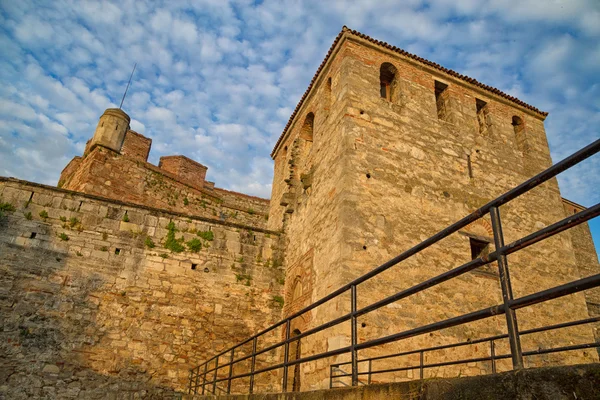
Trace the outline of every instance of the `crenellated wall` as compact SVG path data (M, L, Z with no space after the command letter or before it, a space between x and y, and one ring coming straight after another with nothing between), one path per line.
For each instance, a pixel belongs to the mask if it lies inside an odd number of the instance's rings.
M167 397L171 390L185 391L190 368L216 353L280 319L284 274L280 266L279 233L246 225L160 210L2 177L0 181L0 202L14 206L15 210L3 213L0 224L0 300L2 327L0 334L0 397L15 399L36 398L104 398L115 395ZM171 231L180 248L166 242Z

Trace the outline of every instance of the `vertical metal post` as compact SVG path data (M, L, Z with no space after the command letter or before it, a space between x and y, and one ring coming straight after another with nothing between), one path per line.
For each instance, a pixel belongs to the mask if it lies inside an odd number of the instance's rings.
M194 368L190 369L189 386L188 394L192 394L192 386L193 372Z
M254 337L253 340L252 351L251 366L250 371L251 373L250 378L250 382L249 393L251 394L253 393L254 383L254 375L256 360L257 341L257 337Z
M330 389L333 388L333 377L334 365L332 365L334 364L330 365Z
M213 378L213 383L212 381L213 386L212 393L216 395L216 391L218 372L219 356L217 356L215 362L215 368Z
M490 340L490 353L491 361L492 373L495 374L496 372L495 352L495 347L494 340Z
M194 394L197 394L197 392L199 385L200 371L200 367L199 365L196 369L196 374L194 390Z
M371 384L371 378L372 364L372 360L369 360L368 363L368 384Z
M291 320L288 319L286 322L286 329L284 351L284 360L282 388L283 393L287 392L288 371L289 351L290 327L291 329Z
M352 285L351 288L351 356L352 378L352 386L358 386L358 359L357 352L355 348L357 344L357 319L356 315L357 307L357 292L356 285Z
M229 369L229 373L227 387L227 394L230 394L231 390L231 380L233 372L233 365L235 348L234 347L231 351Z
M202 395L206 394L205 393L206 377L207 379L207 372L209 361L206 361L204 365L203 379L202 388Z
M424 379L424 367L423 369L424 363L424 352L422 351L420 351L420 378L421 380Z
M510 275L506 255L500 250L505 246L499 209L493 206L490 210L495 247L498 254L497 261L499 269L499 274L501 285L504 305L513 366L513 369L518 370L523 368L523 359L515 310L510 308L510 303L513 299L512 287L510 281Z

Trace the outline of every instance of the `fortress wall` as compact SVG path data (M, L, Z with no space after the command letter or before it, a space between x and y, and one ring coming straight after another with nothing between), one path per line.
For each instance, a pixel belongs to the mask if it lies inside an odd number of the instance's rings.
M227 191L227 196L223 197L221 192L192 186L171 173L149 163L127 157L99 146L91 151L81 162L76 171L63 187L67 189L166 210L201 216L213 219L249 225L258 228L266 228L266 217L269 201Z
M585 223L572 228L569 232L572 238L572 242L578 269L582 277L594 275L600 272L600 267L589 225ZM585 292L585 296L590 316L600 316L600 288L596 288ZM567 216L583 211L586 208L563 198L563 205ZM596 341L600 342L600 323L594 324L594 333ZM600 355L600 348L598 350Z
M275 167L269 227L283 227L286 237L286 303L283 314L289 315L422 241L552 164L541 116L465 83L354 38L341 42L301 106L274 155ZM501 303L502 297L495 263L359 318L358 329L359 343ZM493 242L490 218L485 218L357 288L360 308L471 260L471 238ZM508 258L516 298L584 277L578 268L570 232L566 232ZM508 243L565 217L556 180L552 180L501 209L506 243ZM359 352L358 359L481 338L506 332L505 316L496 317ZM589 315L583 293L517 312L521 330L584 318ZM524 350L594 342L590 325L522 337ZM342 324L302 340L301 357L350 345L350 324ZM351 311L348 293L293 322L301 332ZM349 360L349 354L300 366L301 390L329 387L329 364ZM596 352L587 350L526 358L527 367L598 361ZM426 364L489 355L489 343L424 354ZM490 361L427 369L424 377L450 377L491 373ZM397 69L391 101L380 97L380 65L388 61ZM409 357L385 360L374 364L373 369L419 365L419 354ZM418 369L373 376L374 383L418 378ZM439 79L447 84L443 118L438 118L434 82ZM303 140L303 124L309 112L315 112L313 142L308 146ZM497 355L510 351L506 340L495 341ZM310 171L311 187L305 188L299 170ZM511 369L509 359L497 362L498 371ZM523 123L518 135L513 124L513 116ZM328 94L326 83L329 76L333 77L333 90ZM477 99L488 103L478 114ZM364 363L358 368L364 372L368 366ZM494 251L492 243L486 251Z
M0 396L13 399L38 398L105 398L114 394L165 397L172 389L185 390L189 368L280 319L283 272L275 261L279 255L277 233L242 225L173 213L2 177L0 181L0 202L12 204L16 209L0 219L0 364ZM176 253L164 247L171 221L176 226L175 239L184 238L184 243L197 238L202 244L197 253L189 249ZM196 232L213 232L213 240L202 239Z
M350 194L343 207L346 218L341 224L345 249L343 262L338 271L348 282L415 245L551 165L542 119L474 88L375 48L358 40L347 42L351 76L348 92L349 102L344 124L352 142L348 147L347 190ZM501 303L497 266L493 264L388 306L359 320L359 335L361 342ZM470 238L477 237L492 241L490 218L485 218L359 287L359 308L471 260ZM508 257L515 298L581 278L569 232L567 232ZM505 238L508 243L565 217L556 180L551 181L501 208ZM421 336L361 353L359 357L462 341L507 332L504 315L491 319ZM517 313L521 330L588 317L584 295L580 294L521 310ZM553 333L530 335L522 338L524 351L593 341L591 326L583 326ZM597 361L596 351L580 351L525 359L526 366ZM429 369L424 377L470 375L491 372L490 362ZM437 362L489 354L489 346L469 346L463 351L457 350L427 354L424 362ZM380 96L380 66L386 61L396 68L395 94L390 102ZM438 117L434 85L435 80L443 80L448 85L444 120ZM418 358L377 363L377 369L418 364ZM374 378L388 380L414 378L415 370ZM476 107L476 98L487 102L483 131ZM524 120L523 137L518 137L511 123L514 115ZM507 343L497 342L497 354L508 352ZM500 363L500 371L510 366Z
M147 161L148 157L151 147L152 140L132 130L128 130L125 135L125 138L121 150L121 154L122 154L133 159L138 160L145 162Z

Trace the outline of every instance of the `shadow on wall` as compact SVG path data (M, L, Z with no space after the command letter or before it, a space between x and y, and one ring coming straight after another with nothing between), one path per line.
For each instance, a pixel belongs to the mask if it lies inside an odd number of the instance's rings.
M70 257L67 253L67 246L49 241L40 241L37 237L46 235L57 236L53 228L35 221L23 221L19 217L20 231L26 222L32 233L30 238L18 237L14 229L18 217L5 214L0 220L0 322L0 397L14 399L45 398L87 398L91 399L176 398L181 397L171 389L150 384L152 373L138 368L135 360L130 358L126 363L127 367L116 369L117 349L110 351L96 351L109 331L110 320L99 322L97 318L101 296L107 297L107 288L112 284L106 275L88 269L84 257ZM103 365L103 370L92 370L89 365ZM133 353L126 351L118 355L122 364L123 355ZM124 340L124 349L132 344ZM108 368L112 364L115 369Z

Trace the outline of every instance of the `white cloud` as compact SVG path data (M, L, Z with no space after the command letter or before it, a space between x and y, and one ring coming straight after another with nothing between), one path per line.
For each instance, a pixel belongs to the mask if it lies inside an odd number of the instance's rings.
M600 108L600 83L597 72L600 67L600 3L594 0L547 1L542 6L535 0L398 0L320 1L239 0L163 1L152 3L130 0L96 2L90 1L38 2L25 0L4 2L0 20L7 35L0 40L0 174L55 184L61 170L72 156L80 153L105 108L118 106L134 62L139 63L123 109L132 116L131 128L154 139L150 160L169 154L185 154L210 167L208 175L218 186L269 197L273 163L267 156L338 31L345 24L497 87L551 112L546 125L553 158L557 160L597 137ZM599 201L599 162L590 160L587 167L559 178L564 195L586 205Z

